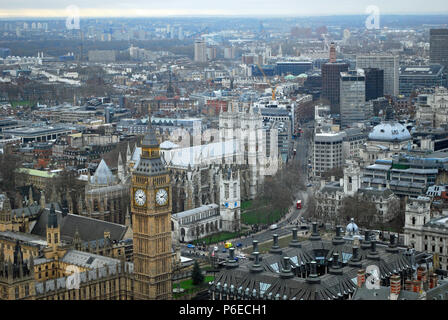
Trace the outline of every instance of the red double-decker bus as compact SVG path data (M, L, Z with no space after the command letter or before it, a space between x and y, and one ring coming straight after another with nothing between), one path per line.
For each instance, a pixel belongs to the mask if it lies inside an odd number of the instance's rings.
M301 200L297 200L297 201L296 205L297 209L301 209L302 207L302 201Z

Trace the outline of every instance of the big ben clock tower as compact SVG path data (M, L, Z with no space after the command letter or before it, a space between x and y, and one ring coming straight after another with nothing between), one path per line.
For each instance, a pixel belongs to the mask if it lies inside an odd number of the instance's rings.
M172 272L171 231L171 213L172 209L171 190L169 173L166 169L160 157L160 148L153 129L149 120L148 131L141 144L142 151L140 161L132 174L131 197L131 202L133 225L133 240L134 274L135 278L134 293L135 299L143 299L147 300L162 299L167 300L172 298L172 287L171 276Z

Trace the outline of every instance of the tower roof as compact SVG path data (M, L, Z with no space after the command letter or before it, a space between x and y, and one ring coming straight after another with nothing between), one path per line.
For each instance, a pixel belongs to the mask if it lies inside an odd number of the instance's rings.
M96 170L94 175L90 178L90 183L94 184L105 185L111 182L115 182L115 176L114 176L104 160L105 159L102 159Z
M56 213L55 208L53 204L51 204L50 211L48 218L48 228L57 228L58 226L57 216Z

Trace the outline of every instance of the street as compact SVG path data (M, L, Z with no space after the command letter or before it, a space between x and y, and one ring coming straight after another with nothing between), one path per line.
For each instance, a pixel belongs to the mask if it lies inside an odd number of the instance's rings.
M299 219L307 209L307 202L311 188L307 188L308 182L308 159L309 145L303 135L295 140L294 141L294 148L297 150L296 154L291 161L296 161L301 164L300 169L304 178L305 190L301 190L297 195L296 199L302 200L302 209L296 209L296 202L292 203L287 214L277 223L278 228L274 230L266 229L246 237L244 236L240 238L228 240L235 246L239 243L241 243L241 247L237 248L239 250L252 246L252 241L257 240L260 244L267 241L272 240L273 234L277 234L279 238L292 233L292 229L298 221L299 228L302 224ZM194 258L195 256L190 255L189 252L197 252L198 256L208 255L212 253L214 246L218 247L218 257L222 259L226 258L228 255L228 250L223 252L224 247L223 243L208 246L207 251L202 251L198 249L188 249L186 244L182 245L183 249L181 253Z

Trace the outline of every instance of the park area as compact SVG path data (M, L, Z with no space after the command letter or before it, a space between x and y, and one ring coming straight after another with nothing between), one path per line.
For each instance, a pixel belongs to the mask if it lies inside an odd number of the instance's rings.
M282 209L278 209L274 208L272 204L265 202L261 205L256 205L251 201L243 201L241 207L241 220L243 224L248 225L269 225L274 223L281 219L287 212L287 208Z

